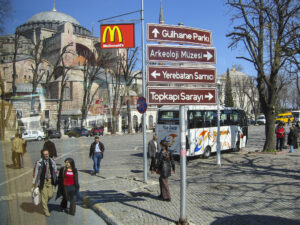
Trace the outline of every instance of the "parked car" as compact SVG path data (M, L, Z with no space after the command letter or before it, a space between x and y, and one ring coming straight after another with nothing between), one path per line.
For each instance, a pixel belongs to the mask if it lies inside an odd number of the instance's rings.
M88 129L76 127L74 128L73 128L65 134L68 135L70 137L77 137L86 136L86 137L90 136L90 131L86 130Z
M60 131L51 129L52 130L47 130L47 136L50 138L61 138L61 132Z
M37 130L25 130L22 134L22 138L27 141L36 140L40 141L45 138L45 133L43 131Z
M92 136L96 135L97 136L101 136L99 135L103 136L104 134L104 128L102 127L95 127L91 129L90 134Z
M256 123L259 125L265 125L266 124L266 120L264 115L259 115L261 116L258 116Z

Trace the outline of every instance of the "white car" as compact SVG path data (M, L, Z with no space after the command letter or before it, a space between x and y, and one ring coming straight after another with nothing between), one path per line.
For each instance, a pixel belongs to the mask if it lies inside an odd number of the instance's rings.
M27 130L22 133L22 138L27 141L33 140L37 140L40 141L45 138L45 135L43 131L37 130Z
M256 123L259 125L265 125L266 124L266 120L264 115L259 115L261 116L258 116Z

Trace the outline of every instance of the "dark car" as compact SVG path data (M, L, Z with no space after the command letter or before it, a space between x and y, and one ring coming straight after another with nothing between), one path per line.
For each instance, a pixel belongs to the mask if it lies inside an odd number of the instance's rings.
M79 137L84 136L88 137L90 135L90 131L86 130L88 129L83 128L75 127L77 128L72 128L70 131L66 132L66 136L67 135L70 137Z
M48 137L49 138L61 138L61 132L57 130L47 130L46 134Z
M101 136L99 135L103 136L104 134L104 128L102 127L95 127L91 129L90 134L92 136L96 135L97 136Z

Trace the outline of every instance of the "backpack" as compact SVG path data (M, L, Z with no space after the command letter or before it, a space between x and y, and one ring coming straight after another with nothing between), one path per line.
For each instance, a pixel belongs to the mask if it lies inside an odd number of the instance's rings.
M284 136L284 128L282 127L278 127L276 131L277 135L277 138L283 138Z

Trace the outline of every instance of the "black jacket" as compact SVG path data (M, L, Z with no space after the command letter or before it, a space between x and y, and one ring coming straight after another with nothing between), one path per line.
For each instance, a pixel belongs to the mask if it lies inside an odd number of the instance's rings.
M168 153L169 157L168 157L166 152L161 152L157 154L157 168L161 177L166 178L170 176L171 176L171 166L173 171L175 170L175 165L173 157L171 153L169 151Z
M296 150L298 148L298 144L297 142L298 136L297 136L295 131L290 131L288 135L288 139L287 144L289 145L293 145Z
M94 154L96 145L96 142L93 142L90 147L89 157L92 158ZM105 150L105 148L102 142L99 141L99 147L102 153L103 154Z
M58 181L58 188L56 198L57 199L61 196L63 196L63 191L64 187L63 183L66 171L66 167L61 167L59 172ZM79 191L80 185L79 187L78 177L78 173L77 169L75 169L73 170L74 176L74 183L76 191Z

